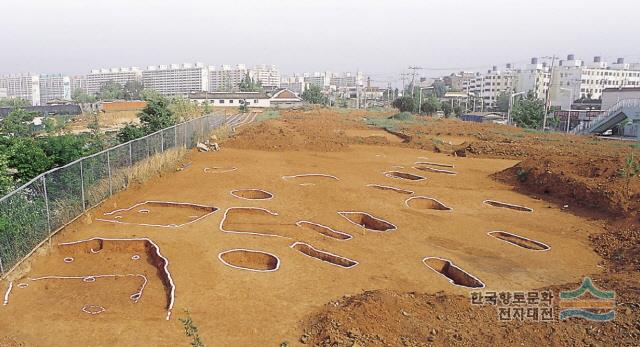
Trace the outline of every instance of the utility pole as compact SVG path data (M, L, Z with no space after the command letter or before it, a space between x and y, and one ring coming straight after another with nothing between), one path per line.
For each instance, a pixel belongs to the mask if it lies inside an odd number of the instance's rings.
M420 70L421 70L424 68L417 66L410 66L409 69L414 71L412 73L411 87L412 87L411 94L412 98L414 96L415 78L417 72L415 71Z
M405 95L404 96L405 91L405 83L406 77L410 75L411 74L406 73L402 72L404 73L401 73L402 83L402 93L404 97Z
M356 91L356 108L359 109L360 107L360 93L358 79L359 71L358 69L355 77Z
M547 118L548 112L549 114L550 104L550 91L553 85L553 71L555 63L555 61L557 58L555 54L552 57L552 61L550 69L550 74L549 85L546 92L545 111L543 117L543 122L542 131L544 132L546 128Z

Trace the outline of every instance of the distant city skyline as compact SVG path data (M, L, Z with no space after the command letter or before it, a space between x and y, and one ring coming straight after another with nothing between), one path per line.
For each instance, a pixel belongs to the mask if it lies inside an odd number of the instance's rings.
M640 4L634 1L622 0L609 9L600 1L559 1L544 0L526 4L505 0L472 1L466 0L447 3L412 0L402 1L329 0L325 1L282 0L278 1L240 0L222 3L185 0L92 1L88 0L9 0L3 2L3 11L13 14L4 18L0 38L4 54L0 55L0 74L35 72L40 74L61 73L70 75L85 74L96 68L155 65L198 61L213 65L242 63L247 65L276 64L284 74L318 71L364 71L375 79L399 78L398 74L412 64L428 68L451 68L451 70L422 70L422 76L434 76L458 70L481 70L494 65L527 61L533 56L572 53L586 61L597 55L609 60L624 56L629 61L640 61L640 47L634 44L640 25L635 16L640 10Z

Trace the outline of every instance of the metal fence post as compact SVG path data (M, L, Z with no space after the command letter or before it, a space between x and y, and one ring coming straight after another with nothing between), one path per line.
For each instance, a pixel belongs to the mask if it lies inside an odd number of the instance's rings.
M108 168L109 186L110 196L114 195L113 194L112 175L112 173L110 163L110 151L112 150L108 150L107 153L107 162Z
M85 194L84 182L83 167L83 161L85 160L80 160L80 167L81 185L81 193L82 201L83 211L86 211Z
M162 129L160 133L161 139L161 152L164 152L164 129Z
M50 213L48 201L48 196L46 182L46 175L43 175L42 178L44 196L45 202L45 206L47 217L48 230L50 234L52 232L51 225L50 217Z
M0 255L0 273L3 277L4 275L4 270L2 262L2 258Z
M174 147L177 148L178 146L177 139L178 141L177 129L178 125L175 125L174 128Z
M150 135L147 135L145 139L146 140L147 154L147 158L149 158L150 157L150 153L149 138Z
M133 141L129 142L129 167L132 167L132 142Z

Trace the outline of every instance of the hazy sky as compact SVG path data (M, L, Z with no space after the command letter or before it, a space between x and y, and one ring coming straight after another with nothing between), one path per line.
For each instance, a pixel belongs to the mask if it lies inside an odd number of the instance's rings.
M363 71L381 80L394 78L411 64L428 68L485 69L491 65L527 61L533 56L574 53L580 58L591 60L593 55L601 55L607 59L624 56L633 61L640 61L640 2L636 0L620 0L609 2L590 0L441 0L437 1L423 0L224 0L0 0L0 74L27 72L46 73L87 73L91 68L153 65L199 61L212 65L243 63L249 65L262 63L275 64L285 73L311 71ZM440 71L424 70L422 75L439 75Z

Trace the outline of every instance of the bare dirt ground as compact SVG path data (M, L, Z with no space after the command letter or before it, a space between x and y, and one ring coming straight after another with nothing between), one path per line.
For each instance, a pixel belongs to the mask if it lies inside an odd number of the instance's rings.
M117 195L54 237L51 249L38 252L21 272L11 275L14 286L6 306L0 306L0 345L143 345L164 346L189 345L179 320L188 308L202 340L211 346L270 346L311 344L325 346L530 345L637 345L640 336L638 254L638 182L631 183L631 200L617 171L629 145L578 137L529 133L510 128L443 120L423 120L395 124L392 133L366 126L362 117L383 117L385 113L316 110L281 112L282 118L242 126L217 152L189 154L192 165L179 172L169 173ZM585 276L591 276L599 289L617 291L615 321L601 324L578 319L547 323L499 322L495 307L471 305L469 296L472 291L518 291L575 289ZM150 252L132 246L107 248L95 254L94 249L70 250L58 243L94 238L151 238L169 262L168 269L175 284L175 301L170 320L166 320L168 285ZM171 211L155 217L153 208L134 208L121 215L133 224L99 221L107 213L149 200L193 203L220 209L202 218L202 211ZM451 279L463 284L471 276L487 286L478 290L452 284L448 278L424 265L424 257L446 258L468 275ZM496 239L486 233L497 230L510 232L550 246L548 251L534 251ZM88 275L115 274L145 274L149 285L136 303L129 297L140 289L139 277L117 277L83 281ZM414 169L416 161L449 164L456 175ZM425 209L433 204L410 204L405 199L416 196L432 197L452 210ZM533 208L531 213L495 207L482 203L488 198ZM358 222L374 229L386 225L387 231L367 230L338 214L345 211L366 213ZM229 193L236 189L260 189L273 195L259 194L242 199ZM51 275L86 276L79 280L32 280ZM413 181L389 177L391 171L427 178ZM87 305L103 306L106 311L93 315L81 311ZM370 183L413 191L413 196L389 189L374 189ZM166 226L174 214L178 222L195 221L178 227ZM303 219L329 228L295 225ZM0 292L5 294L9 281L1 281ZM160 220L164 226L143 226ZM290 247L297 242L314 247ZM217 167L238 168L234 170L212 170Z

